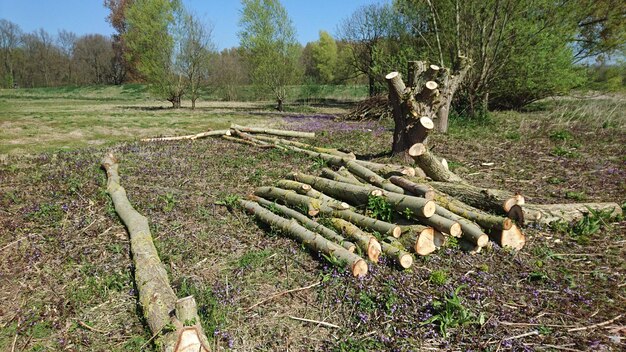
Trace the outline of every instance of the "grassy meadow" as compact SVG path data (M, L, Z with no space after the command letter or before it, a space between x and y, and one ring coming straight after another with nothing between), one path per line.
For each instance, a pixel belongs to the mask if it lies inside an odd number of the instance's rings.
M368 160L399 162L390 156L391 121L347 122L331 118L347 111L363 89L294 88L288 112L276 113L268 101L200 101L197 109L169 110L169 103L152 100L142 86L0 90L0 351L152 351L151 336L138 307L126 229L120 221L105 190L106 176L99 163L108 150L119 156L121 181L134 207L149 219L155 243L178 296L195 295L201 320L215 351L371 351L474 350L618 351L626 349L626 221L595 215L575 224L561 224L553 228L526 226L527 247L516 253L496 246L475 256L463 252L453 243L429 256L416 258L413 268L402 271L383 258L364 278L358 280L232 205L236 200L295 171L318 174L323 163L292 152L258 149L216 138L177 142L141 143L139 138L166 135L178 135L228 127L232 123L317 132L312 144L347 149ZM429 142L469 184L519 192L535 203L626 201L626 99L622 96L587 96L546 99L521 112L497 111L481 122L455 117L448 135L433 135ZM252 308L248 308L278 292L318 283L313 288L279 296ZM336 324L339 329L295 320L291 316Z

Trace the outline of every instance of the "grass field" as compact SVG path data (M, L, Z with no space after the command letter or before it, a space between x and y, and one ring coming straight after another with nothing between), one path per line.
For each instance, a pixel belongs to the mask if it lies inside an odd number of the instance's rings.
M107 150L119 155L121 180L134 207L149 218L156 245L179 298L192 293L199 303L201 319L215 350L306 351L526 350L617 351L626 349L626 222L596 217L572 227L524 229L528 243L520 253L495 247L478 255L468 255L452 245L427 257L417 259L412 269L403 272L384 260L363 279L353 279L324 260L229 204L262 185L270 185L293 171L318 173L323 164L298 154L272 150L260 150L216 138L182 142L140 143L139 137L188 133L227 127L232 122L317 132L314 144L353 150L358 156L386 162L391 141L390 121L346 122L330 120L327 115L342 113L350 104L290 105L291 113L276 114L267 102L202 102L198 111L166 109L167 104L150 100L141 86L0 91L0 291L0 351L120 351L155 350L137 305L127 233L104 190L106 177L99 164ZM599 201L626 203L626 99L619 97L550 99L534 104L527 112L496 112L484 121L452 120L450 135L433 135L430 144L471 184L520 192L536 203ZM320 282L318 287L278 297L252 309L246 308L278 292ZM329 322L341 327L337 329L292 320L290 316Z

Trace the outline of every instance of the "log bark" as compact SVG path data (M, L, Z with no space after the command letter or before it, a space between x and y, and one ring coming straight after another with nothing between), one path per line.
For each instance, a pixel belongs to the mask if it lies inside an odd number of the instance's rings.
M276 183L278 187L283 189L296 191L298 193L309 197L314 198L327 203L323 204L333 209L342 210L350 209L350 205L344 202L339 201L324 194L312 188L310 185L303 183L291 180L280 180Z
M356 226L345 220L337 218L332 218L331 223L337 230L342 232L346 237L354 241L367 255L371 261L377 263L382 250L381 245L375 237L362 231Z
M442 72L439 77L443 77L442 84L444 88L441 92L441 99L443 103L437 112L436 119L437 131L443 133L447 133L448 127L448 119L451 105L454 95L465 78L471 67L472 63L470 59L460 55L457 59L457 65L453 74L447 74L447 72Z
M436 207L436 214L448 219L458 222L460 224L462 231L462 235L461 237L481 247L486 246L489 241L489 236L476 224L471 221L451 212L447 209L438 205Z
M279 148L280 147L276 145L262 144L255 142L257 141L246 139L233 137L228 135L222 135L221 137L226 140L231 141L237 143L248 145L260 148L267 149L275 148Z
M230 130L216 130L212 131L207 131L195 134L179 136L168 137L164 137L146 138L139 140L145 142L166 141L187 140L193 140L210 136L230 135Z
M300 242L311 251L321 253L325 255L329 258L335 258L346 265L346 268L351 272L353 276L359 277L366 276L368 269L367 263L359 256L349 251L337 244L325 238L319 234L313 232L298 224L296 220L288 220L279 216L264 208L255 202L240 200L240 204L249 212L255 215L258 219L267 224L278 228L286 234Z
M395 185L388 180L379 175L373 171L365 167L354 161L344 159L344 165L349 171L357 176L373 185L388 191L397 193L404 194L404 190L400 187Z
M256 135L254 138L268 142L285 145L298 147L311 150L316 152L329 154L343 158L350 159L356 159L355 153L348 153L337 150L338 149L320 147L316 147L308 144L295 141L277 138L264 136L260 135Z
M477 208L506 216L514 205L521 205L525 204L525 198L521 195L506 191L501 190L478 187L463 183L435 182L428 183L437 190L455 198L462 202ZM512 217L513 220L519 220L515 217Z
M426 175L435 181L452 182L462 183L463 181L460 177L445 168L441 162L432 154L424 144L420 143L416 143L411 146L408 153L415 161L420 168L424 171Z
M296 173L291 176L297 181L309 184L314 188L326 194L353 204L360 205L367 204L369 199L370 195L377 195L382 197L398 212L403 213L408 209L414 217L431 217L435 212L435 203L422 198L389 192L384 192L375 187L359 186L330 180L314 176Z
M296 220L306 227L320 234L326 238L340 245L350 252L355 252L355 244L346 240L345 238L339 235L334 231L311 219L297 211L287 207L257 196L252 195L248 198L270 209L275 209L285 216Z
M429 200L434 200L435 192L432 186L425 184L416 183L409 180L403 177L395 176L390 176L389 181L398 186L402 188L406 191L416 196L422 197Z
M107 154L102 161L102 165L107 174L107 192L112 200L117 213L127 228L130 235L131 252L135 269L135 281L138 289L139 299L147 324L154 335L158 335L157 344L164 351L209 351L209 345L198 318L192 326L184 327L186 321L190 321L197 316L193 299L186 298L178 300L170 284L168 276L155 248L147 219L133 208L127 197L125 189L120 185L119 167L117 159L111 154ZM170 323L176 328L172 331L163 331Z
M337 172L332 170L329 168L323 168L321 171L322 178L323 177L336 181L358 185L363 185L363 183L359 181L356 177L347 177Z
M510 229L513 225L513 221L511 219L493 215L468 205L443 193L437 192L434 199L438 205L443 207L460 216L476 223L484 229L488 231L495 230L501 231Z
M307 132L293 131L274 129L258 127L252 127L244 126L233 124L231 126L232 129L236 129L243 132L252 133L259 133L280 136L287 137L310 138L315 138L315 133Z
M363 183L347 169L343 166L341 166L336 172L337 174L341 176L345 179L350 181L346 183L351 183L359 185L362 185ZM342 182L347 182L345 181L339 181Z
M315 216L320 212L320 208L323 206L321 200L298 194L294 191L290 190L286 190L274 187L260 187L255 190L254 195L264 198L283 201L289 204L293 204L305 208L309 216Z
M542 205L534 204L530 204L522 206L524 217L527 222L549 225L553 222L557 221L572 222L577 221L582 218L586 214L590 213L590 209L594 211L600 211L609 213L611 217L616 217L622 215L622 210L618 203L573 203L571 204L548 204Z
M456 221L442 216L438 214L434 214L434 215L428 218L420 218L418 221L421 223L432 227L436 230L449 235L457 238L461 237L463 232L461 224Z
M384 240L381 244L382 250L386 257L388 257L392 260L399 266L404 269L409 269L412 265L414 260L412 255L406 251L402 243L393 237L391 237Z

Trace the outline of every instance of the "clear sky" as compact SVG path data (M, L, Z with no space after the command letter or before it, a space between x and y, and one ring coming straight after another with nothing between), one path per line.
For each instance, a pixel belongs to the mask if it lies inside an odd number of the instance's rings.
M30 32L42 28L54 36L61 29L73 32L79 35L95 33L109 35L113 33L113 29L105 20L108 12L103 5L103 0L0 0L0 18L6 19L19 25L24 32ZM334 34L338 23L363 5L374 3L388 3L392 0L281 0L296 28L299 41L303 44L318 39L318 31L322 29ZM237 36L239 13L242 4L237 0L183 0L187 8L207 22L214 23L214 40L219 49L238 46L238 40Z

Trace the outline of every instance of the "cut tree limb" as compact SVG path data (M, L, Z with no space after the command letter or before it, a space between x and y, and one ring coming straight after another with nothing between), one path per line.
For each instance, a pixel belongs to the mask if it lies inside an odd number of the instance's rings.
M318 214L323 205L321 200L298 194L298 193L292 190L286 190L274 187L260 187L255 190L254 194L260 197L278 200L305 208L309 216L314 216Z
M423 143L417 143L412 145L408 151L409 156L411 156L425 173L429 177L435 181L452 182L462 183L463 181L460 177L445 168L441 163L428 149Z
M255 127L244 126L233 124L231 126L232 129L236 129L243 132L252 133L259 133L280 136L287 137L310 138L315 138L315 133L308 132L292 131L285 130Z
M366 276L368 269L367 263L359 256L349 251L337 244L316 233L309 230L302 226L294 219L288 220L279 216L264 208L255 202L240 200L240 204L249 212L255 215L258 219L267 224L278 228L286 234L297 240L310 250L324 254L329 258L335 258L344 263L353 275L359 277Z
M405 247L396 238L392 237L388 237L383 241L381 243L382 250L385 255L390 258L398 265L403 269L407 269L411 267L414 260L412 255L408 253Z
M207 131L195 134L180 136L166 137L144 138L139 141L146 142L165 141L188 140L193 140L210 136L218 136L225 135L230 136L230 130L216 130L212 131Z
M330 169L331 168L322 168L321 173L322 177L341 182L354 184L357 185L363 185L363 183L359 181L356 177L347 177L340 173Z
M291 180L280 180L276 183L278 187L283 189L296 191L298 193L309 197L314 198L326 203L325 205L333 209L342 210L350 209L350 205L347 203L339 201L324 194L312 188L310 185L303 183Z
M322 192L333 197L358 205L362 205L367 204L370 196L375 195L383 197L397 212L404 213L408 208L412 216L419 217L431 217L435 212L435 203L426 199L417 197L399 194L391 192L384 192L379 189L374 187L360 186L339 182L305 174L296 173L291 176L296 180L308 184Z
M590 210L604 212L610 214L611 219L623 214L621 207L616 203L573 203L571 204L529 204L522 206L525 220L530 222L548 225L556 221L572 222L580 219L586 214L590 213Z
M356 159L356 156L352 153L348 153L340 151L336 149L320 147L316 147L311 145L295 141L266 136L256 135L254 138L268 142L285 145L297 147L307 149L321 153L325 153L343 158L352 159Z
M456 214L441 206L437 205L436 208L436 214L437 214L445 218L453 220L459 223L462 229L462 237L475 244L481 247L486 246L489 241L489 236L476 224Z
M320 234L326 238L342 246L350 252L355 252L355 247L354 243L348 241L343 237L339 235L334 231L320 224L297 211L287 207L254 195L248 196L248 198L270 209L274 208L285 216L295 219L304 226Z
M424 256L429 255L445 244L445 237L441 232L437 231L430 227L411 227L415 230L412 230L403 235L399 240L403 245L414 250L417 255Z
M107 154L101 163L107 174L107 191L111 198L117 213L127 228L130 235L131 251L135 269L134 274L139 296L139 300L149 327L154 335L159 335L157 345L162 346L162 351L209 351L207 339L203 332L196 310L195 301L189 297L178 300L170 284L169 279L154 245L147 218L136 211L128 200L125 189L120 185L117 159L111 154ZM163 332L165 327L171 324L176 328L172 331ZM184 327L188 321L196 321L190 326Z
M361 165L355 161L344 159L343 162L345 167L352 173L371 184L381 188L388 191L397 193L404 194L404 190L400 187L395 185L388 180L379 175L375 172L366 167Z
M390 176L389 181L402 188L406 191L416 196L422 197L429 200L434 200L435 192L432 186L426 184L422 184L416 183L407 179L403 177L395 176Z
M331 221L332 225L338 230L342 232L346 237L354 241L367 255L370 260L377 263L382 250L381 246L377 239L372 235L364 232L350 222L337 218L332 218Z
M516 225L512 225L512 227L508 229L498 230L495 229L490 232L491 238L499 245L504 248L510 248L516 250L521 250L524 246L526 242L525 236L522 232Z
M494 212L498 214L507 215L514 205L521 205L525 204L525 198L521 195L506 191L501 190L478 187L463 183L437 182L428 183L437 190L455 198L464 203L483 210ZM519 220L514 218L514 220Z

